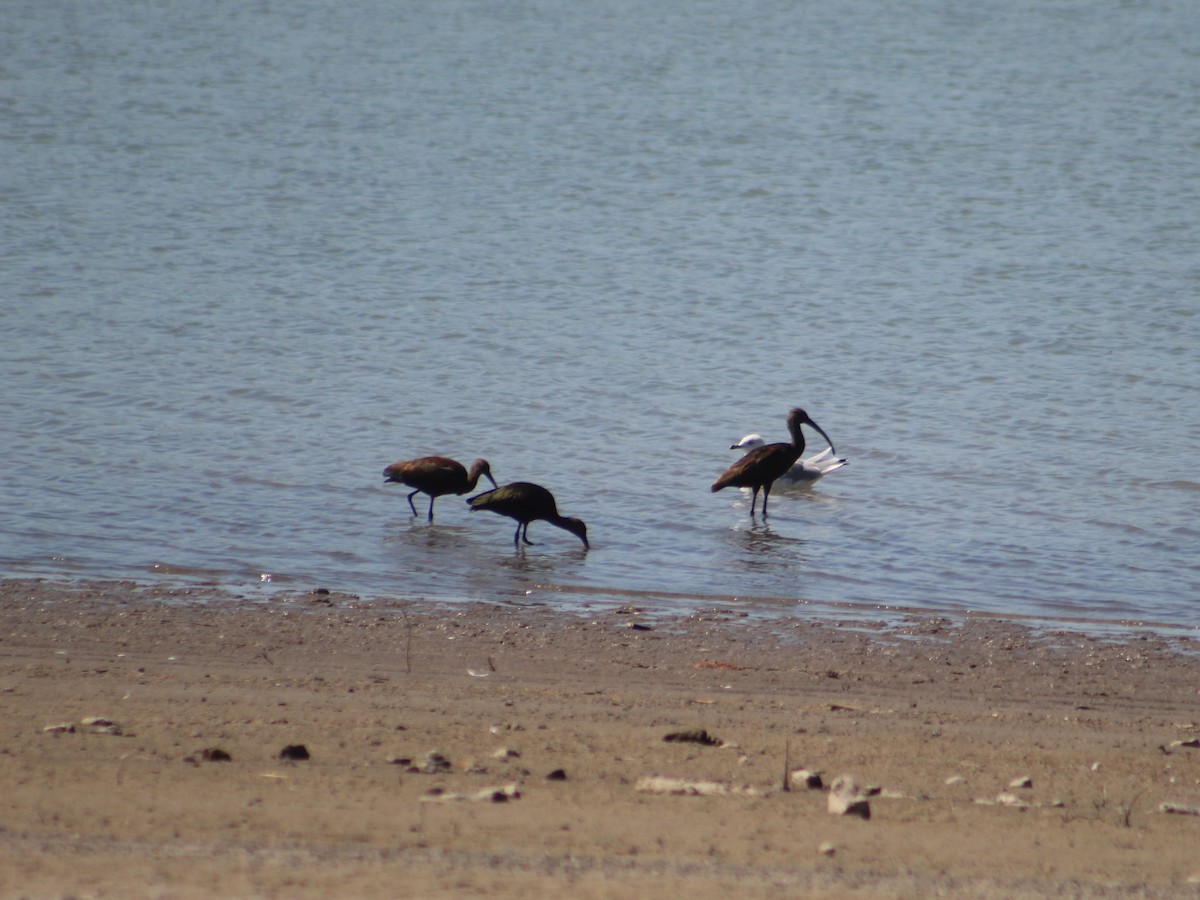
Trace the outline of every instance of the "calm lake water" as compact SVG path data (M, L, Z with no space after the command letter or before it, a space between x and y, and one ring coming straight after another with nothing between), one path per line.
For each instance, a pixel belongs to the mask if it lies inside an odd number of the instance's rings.
M1190 2L1096 0L632 2L301 0L191 4L9 0L0 7L0 417L5 465L0 521L2 574L209 580L234 587L328 587L375 595L581 604L605 599L653 605L735 603L750 611L895 606L1200 627L1200 297L1200 18ZM489 460L498 481L533 480L554 490L563 512L586 519L593 549L542 522L530 528L538 546L514 553L511 522L442 497L432 528L380 474L390 461L433 453ZM804 406L851 462L809 490L774 493L768 520L750 518L748 495L708 485L737 456L727 447L750 430L783 441L787 409Z

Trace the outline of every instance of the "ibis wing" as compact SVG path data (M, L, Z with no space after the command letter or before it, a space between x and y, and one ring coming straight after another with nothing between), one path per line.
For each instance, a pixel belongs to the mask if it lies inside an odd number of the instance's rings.
M725 487L756 487L771 483L785 473L795 461L796 455L793 445L778 443L758 448L746 454L743 458L732 465L713 483L711 489L714 493Z

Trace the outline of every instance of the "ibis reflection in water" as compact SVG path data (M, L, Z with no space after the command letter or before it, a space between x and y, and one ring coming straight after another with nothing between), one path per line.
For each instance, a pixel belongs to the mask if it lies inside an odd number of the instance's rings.
M514 482L468 499L471 510L487 510L516 520L518 524L513 543L519 548L522 540L527 544L534 544L527 537L528 526L533 521L542 520L575 534L582 542L585 548L589 548L586 525L581 519L562 516L558 513L555 498L547 489L535 484L524 482Z
M785 484L798 485L810 485L829 473L847 464L847 459L835 457L833 448L829 447L818 453L796 462L779 480ZM753 433L745 436L737 443L731 445L730 449L739 450L746 452L764 446L766 442L760 435Z
M496 483L486 460L478 459L472 463L469 471L461 464L453 459L437 456L431 456L395 462L384 469L385 482L400 483L415 489L407 496L414 516L418 513L412 498L418 493L426 493L430 498L427 521L432 521L434 501L437 497L447 494L464 494L474 489L480 477L485 476L495 487Z
M794 408L788 413L787 423L792 439L791 443L772 443L752 449L740 460L728 468L710 487L714 493L726 487L744 487L752 489L751 515L754 515L759 489L764 490L763 514L765 518L771 488L775 481L782 477L800 460L805 446L802 425L809 425L819 432L829 444L831 453L835 453L832 442L821 428L801 408Z

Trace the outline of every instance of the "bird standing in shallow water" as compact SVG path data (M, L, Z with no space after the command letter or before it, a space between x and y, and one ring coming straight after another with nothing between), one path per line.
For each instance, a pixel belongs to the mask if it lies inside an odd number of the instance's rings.
M752 450L726 470L711 486L711 491L716 492L726 487L747 487L753 490L751 513L753 517L759 489L764 489L763 516L767 516L767 507L771 486L795 464L803 453L805 444L801 426L807 424L817 430L830 445L831 452L835 452L832 442L821 428L801 408L794 408L788 413L787 424L792 437L792 443L773 443Z
M521 540L532 545L527 536L528 525L534 520L543 520L572 533L579 537L586 549L590 549L586 526L582 520L559 515L554 497L549 491L538 485L525 482L514 482L468 499L471 510L488 510L515 519L518 523L513 543L519 548Z
M412 498L418 493L424 493L430 496L428 521L432 522L434 501L439 496L446 494L463 494L474 489L480 477L485 476L495 487L496 483L486 460L478 459L473 462L469 471L457 461L445 457L431 456L392 463L384 471L385 482L397 482L416 489L407 496L414 516L418 514Z
M796 462L780 479L787 484L798 485L811 485L827 474L847 464L847 459L834 457L832 447ZM731 445L730 449L749 451L765 445L764 439L759 434L748 434L735 444Z

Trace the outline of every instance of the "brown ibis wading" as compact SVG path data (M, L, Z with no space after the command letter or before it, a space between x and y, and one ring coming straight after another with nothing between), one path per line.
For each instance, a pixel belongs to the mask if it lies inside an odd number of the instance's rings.
M513 542L519 549L522 540L527 544L534 544L527 537L528 524L536 520L543 520L574 534L581 540L585 548L589 548L586 525L581 519L562 516L558 513L555 499L549 491L538 485L525 482L514 482L468 499L471 510L487 510L516 520L518 524Z
M792 437L792 443L774 443L752 449L740 460L728 468L711 486L711 491L716 492L726 487L745 487L753 490L751 513L753 517L759 489L764 489L763 516L767 516L767 506L771 487L776 480L787 473L803 454L805 442L800 426L807 424L820 433L830 445L831 453L835 453L832 442L821 428L801 408L794 408L788 413L787 424Z
M848 460L835 457L832 446L818 453L798 461L779 479L787 485L811 485L829 473L846 465ZM761 447L766 443L760 435L752 433L745 436L736 444L731 445L730 449L746 452Z
M457 461L445 457L431 456L392 463L384 471L385 482L397 482L416 489L407 496L414 515L419 515L412 498L418 493L426 493L430 498L428 516L428 522L433 520L434 499L445 494L464 494L474 489L480 477L485 476L495 487L496 483L486 460L478 459L472 463L469 471Z

